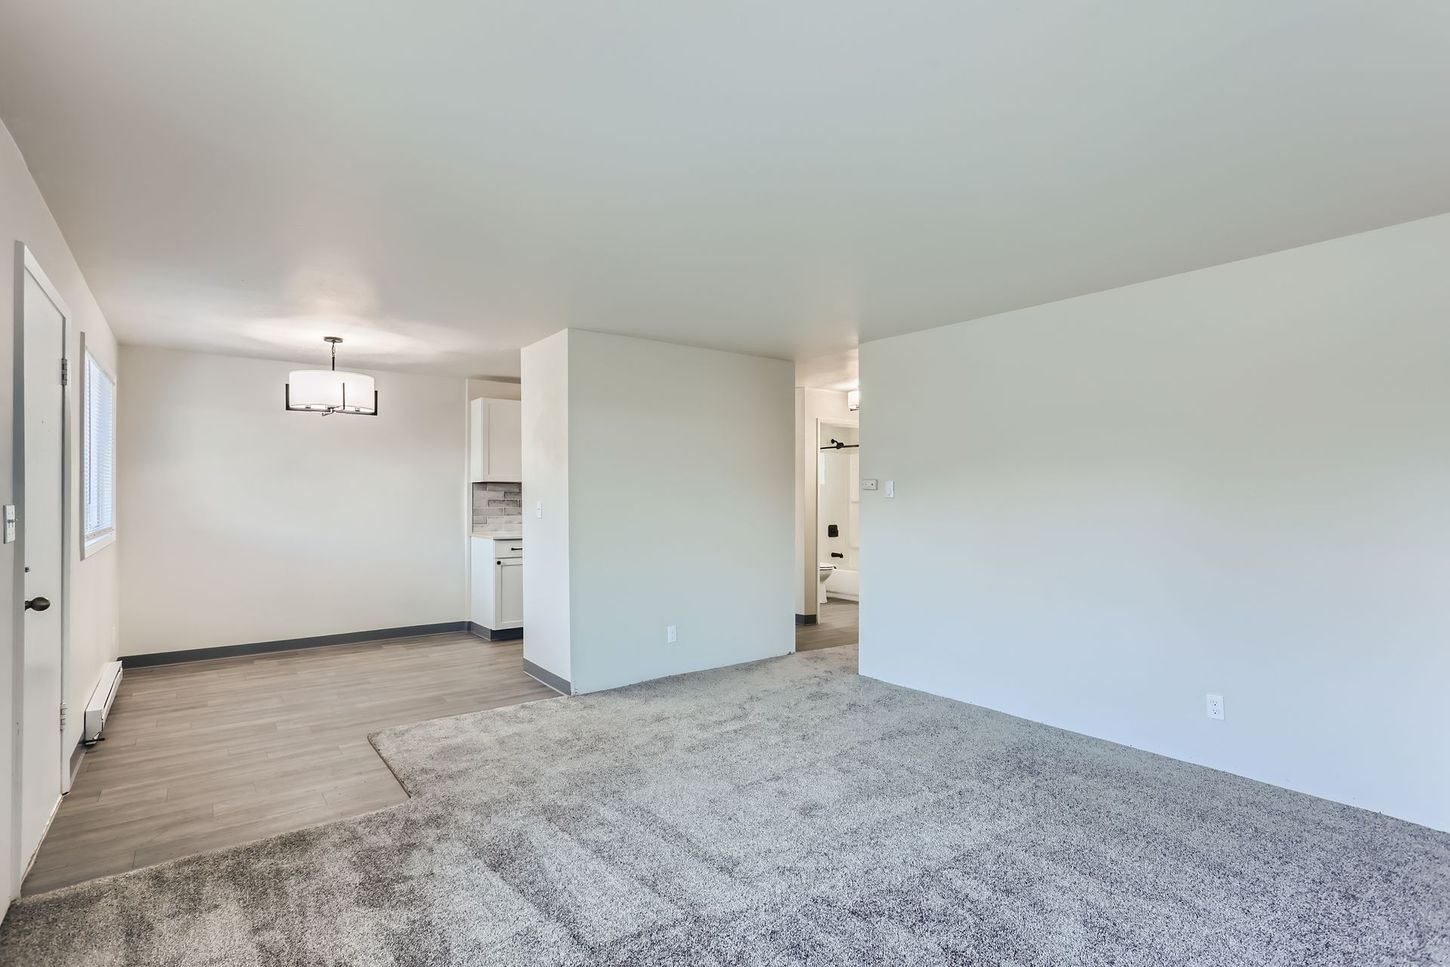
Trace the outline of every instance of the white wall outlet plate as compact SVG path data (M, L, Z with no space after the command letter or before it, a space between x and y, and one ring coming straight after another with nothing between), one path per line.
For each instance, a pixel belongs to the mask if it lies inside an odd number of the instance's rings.
M677 626L672 624L667 626L666 631L666 639L667 643L677 643Z
M1224 700L1222 695L1210 693L1206 695L1206 713L1210 719L1224 720Z
M895 489L894 480L886 480L884 487L884 496L887 498L894 498L895 494Z
M878 489L878 480L874 478L863 478L860 482L862 491L874 491Z

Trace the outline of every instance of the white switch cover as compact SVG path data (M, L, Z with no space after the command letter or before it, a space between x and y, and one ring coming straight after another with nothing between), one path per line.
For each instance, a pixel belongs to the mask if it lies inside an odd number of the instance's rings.
M886 480L884 487L884 496L887 498L894 498L894 480Z
M863 478L861 481L861 487L863 491L874 491L878 489L878 480L874 478Z
M1206 710L1208 717L1218 720L1224 720L1224 700L1222 695L1216 694L1208 694L1206 697Z
M542 518L542 502L541 500L536 503L536 518Z
M667 643L677 643L677 626L672 624L667 626L666 631L666 637Z
M16 530L17 526L16 509L16 505L8 504L3 507L3 543L13 543L16 539Z

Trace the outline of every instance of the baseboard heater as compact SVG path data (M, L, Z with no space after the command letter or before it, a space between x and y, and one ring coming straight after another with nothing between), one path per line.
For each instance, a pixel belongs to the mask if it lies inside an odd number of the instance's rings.
M99 681L88 702L85 712L82 741L87 747L95 744L99 739L116 696L122 676L122 664L119 660L105 664Z

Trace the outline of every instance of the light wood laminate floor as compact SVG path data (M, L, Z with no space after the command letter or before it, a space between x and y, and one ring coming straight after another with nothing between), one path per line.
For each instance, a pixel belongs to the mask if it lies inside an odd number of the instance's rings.
M71 792L65 799L23 889L31 894L185 855L241 843L402 802L407 797L365 736L396 725L557 696L523 672L521 642L490 643L462 633L318 648L126 670L104 741L89 751Z
M858 603L839 599L831 599L824 605L819 607L818 623L813 625L798 625L796 631L796 651L802 651L858 643Z

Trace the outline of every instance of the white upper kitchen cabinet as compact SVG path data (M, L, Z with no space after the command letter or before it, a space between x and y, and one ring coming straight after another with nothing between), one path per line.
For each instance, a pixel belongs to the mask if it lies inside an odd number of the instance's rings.
M481 398L470 401L469 441L470 477L471 482L521 482L521 403L515 400Z

